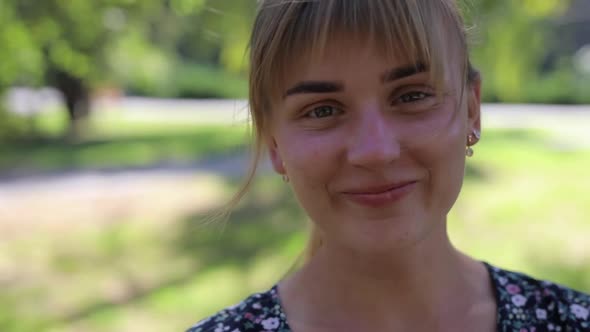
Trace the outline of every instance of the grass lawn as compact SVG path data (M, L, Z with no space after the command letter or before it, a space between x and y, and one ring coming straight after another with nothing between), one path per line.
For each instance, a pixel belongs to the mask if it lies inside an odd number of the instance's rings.
M249 195L227 222L208 226L200 225L206 210L197 210L178 216L163 216L116 220L108 225L64 228L57 232L33 231L26 237L0 241L0 331L26 332L31 331L181 331L189 325L223 307L234 303L250 293L268 288L289 270L305 243L306 220L289 191L277 176L261 175ZM469 160L463 193L449 217L449 231L455 244L476 257L507 268L516 269L590 292L590 220L590 173L590 149L574 146L564 146L557 136L538 131L514 130L492 130L486 132L481 143L476 146L474 158ZM221 143L204 137L202 150L243 144L239 127L236 134L227 132ZM236 183L224 179L219 185L227 195L236 188ZM162 134L160 142L180 142L182 134L173 139ZM187 149L195 142L177 143ZM129 144L126 151L130 155L134 145Z

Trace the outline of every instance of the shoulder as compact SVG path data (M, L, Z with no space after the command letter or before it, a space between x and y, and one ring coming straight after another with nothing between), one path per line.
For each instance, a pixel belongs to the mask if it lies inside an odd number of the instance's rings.
M590 327L590 295L549 281L539 280L522 273L505 270L495 267L489 266L494 283L498 305L498 313L499 323L509 327L528 330L529 327L534 327L538 330L573 331L588 331Z
M253 294L239 303L233 306L225 308L213 315L200 321L185 332L248 332L269 331L286 332L286 319L279 302L276 285L267 292Z

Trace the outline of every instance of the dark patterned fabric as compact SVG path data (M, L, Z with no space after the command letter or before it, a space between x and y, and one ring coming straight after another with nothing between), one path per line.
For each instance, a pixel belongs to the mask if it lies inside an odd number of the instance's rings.
M537 280L523 274L505 270L484 263L488 269L494 285L497 308L497 331L506 332L575 332L590 331L590 295L579 292L548 281ZM222 310L216 314L201 321L186 332L291 332L278 298L277 286L275 285L269 291L252 295L237 305Z

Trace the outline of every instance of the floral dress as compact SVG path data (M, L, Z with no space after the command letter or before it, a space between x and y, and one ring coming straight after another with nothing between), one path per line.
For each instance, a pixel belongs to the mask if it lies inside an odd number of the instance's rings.
M575 332L590 331L590 295L586 294L546 281L537 280L523 274L500 269L484 262L491 277L495 291L497 307L497 331L506 332ZM203 320L191 328L186 332L291 332L279 300L276 284L269 291L252 295L237 305L224 309L212 316Z

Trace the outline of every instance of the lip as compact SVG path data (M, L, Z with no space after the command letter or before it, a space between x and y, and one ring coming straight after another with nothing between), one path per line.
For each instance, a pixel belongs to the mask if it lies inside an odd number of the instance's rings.
M371 207L380 207L399 201L412 191L418 181L405 181L387 185L374 186L347 191L342 193L346 198L358 204Z

